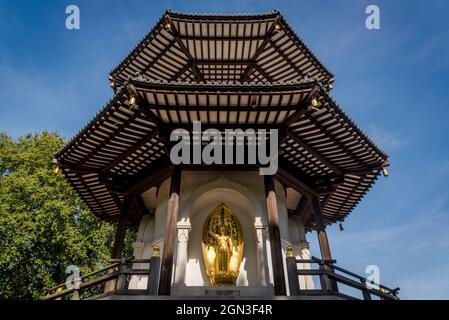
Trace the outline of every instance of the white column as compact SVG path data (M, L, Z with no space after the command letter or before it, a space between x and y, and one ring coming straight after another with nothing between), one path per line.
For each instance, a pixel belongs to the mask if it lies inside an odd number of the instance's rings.
M181 285L185 285L186 268L188 257L188 247L189 235L191 228L191 224L188 222L177 222L177 239L176 258L175 271L174 284Z
M269 281L268 262L267 257L268 253L267 252L267 248L266 244L267 244L268 233L267 226L263 225L260 221L260 219L256 219L255 228L257 243L257 260L258 278L260 285L266 286Z
M293 249L293 252L296 258L297 259L301 259L306 260L310 259L310 255L309 248L310 247L309 243L305 241L301 241L300 243L296 245L292 245ZM302 289L313 289L315 288L312 276L299 276L299 281L301 290ZM299 269L304 269L306 270L311 269L311 265L308 263L300 263L302 264L298 264Z
M146 289L147 283L147 276L145 275L132 275L129 284L129 289ZM145 243L141 241L137 241L132 244L134 249L133 252L133 256L137 259L143 259L143 258ZM148 268L149 265L147 264L138 263L134 263L132 267L134 269L143 269Z

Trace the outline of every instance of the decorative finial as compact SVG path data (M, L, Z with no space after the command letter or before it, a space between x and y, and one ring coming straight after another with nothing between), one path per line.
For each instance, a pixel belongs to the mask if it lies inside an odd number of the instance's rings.
M131 110L132 107L133 108L136 103L136 97L133 95L131 95L129 99L128 104Z
M276 33L280 32L282 29L282 25L278 23L276 23L274 30Z
M153 247L152 256L155 257L160 257L160 250L159 246L155 246Z
M318 100L314 97L310 100L310 104L311 108L317 111L321 110L318 107Z
M292 246L288 246L287 248L286 255L288 257L294 257L293 251L293 247Z

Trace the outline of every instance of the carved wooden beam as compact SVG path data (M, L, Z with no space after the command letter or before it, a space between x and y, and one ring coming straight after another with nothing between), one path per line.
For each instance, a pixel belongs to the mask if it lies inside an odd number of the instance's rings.
M251 62L241 75L241 77L240 81L243 82L247 81L252 70L257 67L257 63L256 61L260 55L264 52L266 47L271 40L272 33L274 32L276 24L279 22L279 15L274 21L264 38L264 39L253 55L250 59ZM266 79L271 82L273 82L271 78Z

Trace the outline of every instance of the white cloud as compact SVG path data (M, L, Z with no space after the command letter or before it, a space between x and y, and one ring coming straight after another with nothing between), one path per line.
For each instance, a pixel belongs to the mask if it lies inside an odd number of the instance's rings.
M376 125L372 124L369 127L370 136L375 143L384 148L388 151L394 151L407 144L410 141L406 138L397 136L396 134L388 131Z

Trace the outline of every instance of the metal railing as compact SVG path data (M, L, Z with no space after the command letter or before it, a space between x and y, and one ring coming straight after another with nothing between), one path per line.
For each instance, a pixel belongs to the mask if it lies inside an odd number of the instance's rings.
M136 295L140 294L149 295L157 295L160 269L160 258L158 248L154 248L152 259L135 259L134 257L125 259L110 259L110 265L106 267L82 276L77 279L68 286L64 283L54 287L45 290L45 295L44 300L58 300L69 299L74 300L97 299L103 296L114 294L127 295ZM147 282L146 289L135 289L129 288L129 283L133 276L147 276ZM148 264L148 268L137 269L132 266L136 264Z
M307 295L333 295L337 294L348 298L357 299L348 295L339 293L338 283L352 288L361 291L364 300L372 300L372 296L376 296L383 300L399 300L398 296L399 288L392 289L386 286L374 282L340 267L336 265L336 260L324 260L314 257L310 259L297 259L291 254L287 254L286 261L287 265L289 289L292 296ZM307 290L301 290L298 276L319 276L320 280L321 289ZM298 269L299 263L312 264L317 264L319 269Z

